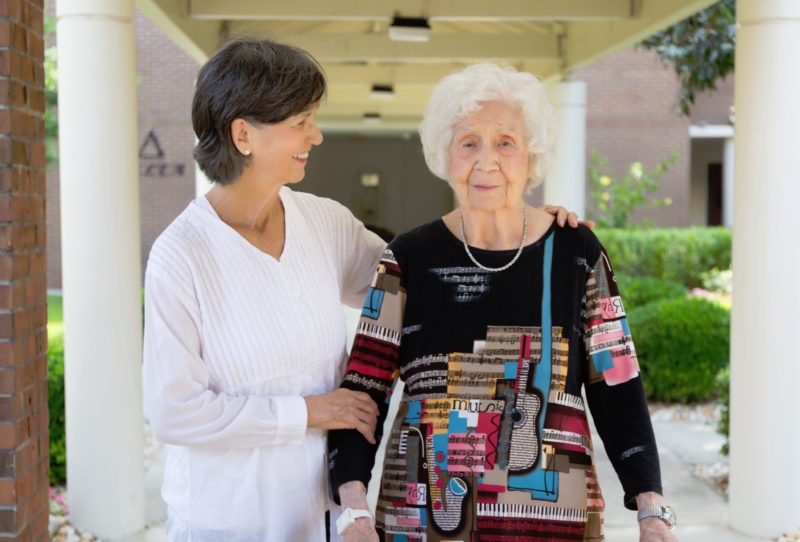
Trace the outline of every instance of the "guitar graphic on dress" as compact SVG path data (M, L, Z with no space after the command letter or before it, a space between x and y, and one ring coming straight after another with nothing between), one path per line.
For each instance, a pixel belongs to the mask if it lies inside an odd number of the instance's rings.
M544 391L549 393L551 376L550 349L550 338L542 333L542 359L537 363L532 363L530 357L530 335L523 335L521 342L515 408L512 414L514 421L510 440L508 489L530 492L534 499L556 502L558 495L558 471L542 468L541 449L543 427L547 404L545 400Z
M511 473L524 473L533 470L539 462L541 437L540 419L542 415L542 405L544 400L542 392L534 386L534 376L537 367L530 362L530 347L531 339L530 335L524 334L521 339L516 390L516 399L512 415L513 425L509 455L508 468Z

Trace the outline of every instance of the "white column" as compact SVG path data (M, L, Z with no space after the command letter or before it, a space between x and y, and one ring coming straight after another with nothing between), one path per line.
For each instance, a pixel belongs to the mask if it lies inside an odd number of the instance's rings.
M800 123L800 71L795 69L800 48L800 3L795 0L739 0L737 7L736 71L735 76L736 135L733 246L733 307L731 337L731 403L730 514L733 528L750 535L771 539L788 530L796 529L800 520L800 417L798 338L800 334L800 319L796 316L800 301L800 253L797 248L800 225L800 186L798 182L796 130Z
M723 169L722 198L722 225L730 229L733 225L733 215L734 209L733 205L734 183L734 138L727 138L724 140L723 155Z
M555 109L554 118L556 125L556 156L546 176L544 184L544 203L562 205L568 209L577 212L581 217L585 217L586 165L586 84L581 81L567 81L554 84L548 87L548 95Z
M62 256L64 306L67 467L71 520L78 528L89 531L103 539L116 539L144 529L143 426L141 387L141 344L142 340L138 170L137 161L137 115L135 45L133 24L134 0L58 0L57 5Z

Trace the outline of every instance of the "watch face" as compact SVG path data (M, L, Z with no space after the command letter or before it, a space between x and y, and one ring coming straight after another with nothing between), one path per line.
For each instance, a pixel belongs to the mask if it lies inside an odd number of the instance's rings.
M665 521L670 529L675 527L677 522L676 516L672 508L668 506L662 506L662 514L661 519Z

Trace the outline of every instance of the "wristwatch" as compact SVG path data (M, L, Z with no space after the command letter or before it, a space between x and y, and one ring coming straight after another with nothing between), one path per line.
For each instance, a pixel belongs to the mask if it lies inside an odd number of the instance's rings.
M677 518L675 513L670 506L650 506L639 509L637 516L637 520L640 521L648 517L656 517L664 521L669 529L673 529L677 524Z
M367 517L374 521L372 514L367 510L346 508L339 517L336 522L337 534L343 535L347 528L354 524L356 519L364 517Z

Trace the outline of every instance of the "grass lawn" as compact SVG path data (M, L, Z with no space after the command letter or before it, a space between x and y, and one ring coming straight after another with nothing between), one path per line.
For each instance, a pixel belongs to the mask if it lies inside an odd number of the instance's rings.
M47 295L47 317L48 321L47 326L48 338L52 339L63 335L63 320L62 297L57 295Z

